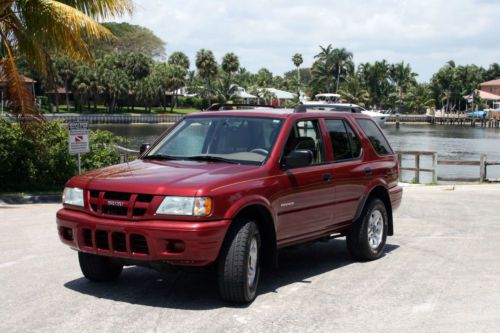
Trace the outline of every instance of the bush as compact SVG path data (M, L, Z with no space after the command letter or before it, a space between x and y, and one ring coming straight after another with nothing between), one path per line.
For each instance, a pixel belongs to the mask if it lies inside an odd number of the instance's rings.
M61 190L67 180L77 173L77 158L68 153L68 133L65 125L59 122L49 122L41 124L35 128L32 138L27 136L18 124L0 120L0 192L37 191L44 191ZM119 153L113 150L111 145L124 142L123 138L115 136L109 131L91 131L91 152L82 156L82 171L98 168L119 162Z
M181 108L186 108L205 109L209 106L208 100L204 98L196 97L190 97L180 96L178 97L177 98L177 106Z

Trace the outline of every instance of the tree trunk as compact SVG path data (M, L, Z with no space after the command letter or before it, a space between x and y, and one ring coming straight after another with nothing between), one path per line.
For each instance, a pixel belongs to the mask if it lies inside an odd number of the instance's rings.
M60 112L59 105L60 105L59 100L59 95L56 89L55 97L56 111L58 113Z
M336 94L338 91L340 76L341 70L340 63L338 66L338 72L336 84L336 92L335 90Z
M68 79L66 78L64 82L65 87L66 101L67 112L69 113L70 111L70 103L69 94Z
M171 98L171 106L170 111L173 112L174 106L174 104L175 106L174 101L176 97L176 95L175 90Z

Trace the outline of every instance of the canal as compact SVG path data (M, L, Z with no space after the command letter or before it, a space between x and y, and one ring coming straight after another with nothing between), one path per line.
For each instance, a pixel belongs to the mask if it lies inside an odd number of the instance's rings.
M479 160L481 154L486 154L489 161L500 161L500 129L463 127L435 125L403 125L397 130L393 124L385 124L383 128L391 144L395 150L437 151L440 159ZM104 124L102 125L92 125L92 128L107 130L128 139L127 147L137 149L141 143L151 143L170 125L164 124ZM471 166L438 166L438 175L453 177L479 177L479 167ZM495 178L500 178L500 166L488 168L488 177ZM431 167L430 159L424 157L421 162L421 168ZM405 172L402 177L409 182L413 177L413 172ZM432 178L427 174L421 174L421 182L428 182ZM410 158L402 160L405 166L412 166L414 161Z

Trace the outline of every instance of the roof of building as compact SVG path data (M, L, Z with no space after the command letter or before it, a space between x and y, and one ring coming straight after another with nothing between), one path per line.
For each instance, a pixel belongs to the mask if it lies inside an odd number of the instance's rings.
M479 94L479 96L482 100L499 101L500 101L500 95L492 94L492 93L480 90L476 90L476 94ZM464 96L464 98L469 99L471 98L471 95L466 95L468 96Z
M480 86L500 86L500 79L494 79L496 80L492 80L481 83Z
M275 94L277 99L293 99L295 98L295 94L285 91L274 88L264 88L268 91L274 94L274 96Z
M37 82L33 79L22 75L19 75L19 76L23 82L28 84L35 83ZM4 72L2 71L0 71L0 84L4 84L8 83L8 80Z

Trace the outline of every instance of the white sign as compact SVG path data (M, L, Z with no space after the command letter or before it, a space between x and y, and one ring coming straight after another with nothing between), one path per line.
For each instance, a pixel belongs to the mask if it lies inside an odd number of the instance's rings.
M69 154L75 154L86 153L90 151L89 146L89 130L85 129L71 129L69 133Z
M70 131L73 130L84 130L88 129L88 123L86 122L75 122L73 123L68 123L68 127Z

